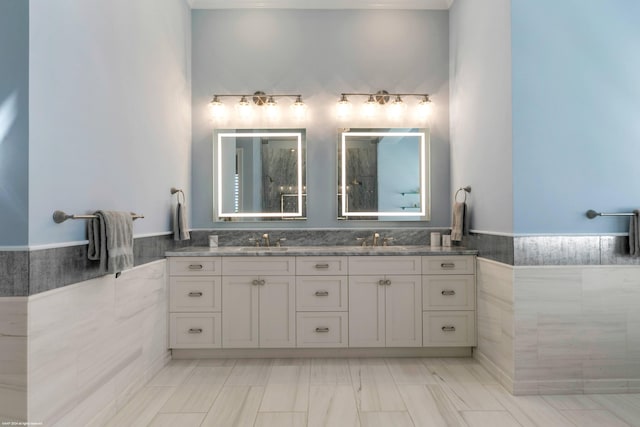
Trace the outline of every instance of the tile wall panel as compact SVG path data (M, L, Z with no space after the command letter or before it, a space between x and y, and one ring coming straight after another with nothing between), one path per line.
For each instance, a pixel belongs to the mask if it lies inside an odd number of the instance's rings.
M23 422L27 420L27 333L28 305L26 297L8 297L0 299L0 424L7 422Z
M113 276L104 276L40 294L30 298L29 305L30 310L28 335L29 347L29 421L43 422L47 425L82 426L88 425L93 417L106 417L122 404L121 400L132 394L145 384L169 359L167 347L167 295L165 271L166 261L157 261L125 272L117 279Z

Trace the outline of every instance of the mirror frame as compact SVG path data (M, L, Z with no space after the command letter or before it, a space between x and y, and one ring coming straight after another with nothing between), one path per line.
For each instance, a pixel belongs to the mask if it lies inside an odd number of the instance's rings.
M215 131L214 144L214 155L215 159L214 163L216 171L214 175L217 182L214 186L215 191L214 202L217 206L214 206L214 220L219 221L230 221L242 219L257 219L264 218L288 220L288 219L307 220L303 215L303 195L306 195L306 183L303 182L303 161L306 169L306 129L221 129ZM252 138L261 137L297 137L297 160L298 164L297 177L298 185L296 197L298 204L298 208L297 212L228 212L226 213L222 211L222 137L248 137ZM304 149L305 160L302 158ZM305 140L303 148L303 137Z
M339 130L340 134L339 156L341 160L339 166L338 194L340 211L338 217L339 220L372 220L382 217L394 217L417 218L413 221L429 221L431 208L430 203L430 191L427 191L427 169L430 164L430 146L428 136L428 129L418 128L386 128L356 129L344 128ZM388 211L368 212L349 212L347 209L347 198L345 192L347 187L346 176L346 139L348 135L357 136L394 136L401 137L405 136L420 137L420 205L421 203L420 212L392 212ZM419 129L414 132L395 130L393 129Z

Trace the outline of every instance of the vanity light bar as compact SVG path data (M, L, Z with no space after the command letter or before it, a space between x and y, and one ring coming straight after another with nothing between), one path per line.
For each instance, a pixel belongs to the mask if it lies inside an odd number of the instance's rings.
M253 138L265 136L274 137L297 137L297 159L298 165L302 165L302 135L299 133L290 133L284 132L282 133L218 133L217 149L218 191L217 190L218 199L218 215L220 218L233 217L237 218L248 217L252 218L256 217L256 213L223 213L222 208L222 137L239 138L246 137ZM298 208L297 212L285 213L261 213L259 217L302 217L302 202L303 196L302 173L302 168L298 166L297 177L298 181L297 190Z
M405 132L343 132L341 139L341 149L342 153L346 153L346 136L377 136L420 137L420 193L421 199L419 212L347 212L347 197L346 190L347 186L346 173L346 155L342 156L341 166L342 170L341 182L343 194L341 199L342 215L346 217L401 217L405 216L407 217L426 216L426 140L425 133Z
M389 108L389 115L399 119L407 105L402 100L402 96L415 96L421 99L418 103L416 112L419 118L426 119L431 112L432 104L429 94L423 93L390 93L385 90L381 90L375 93L341 93L340 97L337 103L337 112L338 118L346 118L350 115L351 103L347 96L358 96L367 97L363 107L363 111L364 115L370 117L374 115L377 107L385 105L391 101Z
M291 107L293 113L296 118L301 118L304 116L307 106L302 100L302 94L268 94L262 91L257 91L251 94L214 94L209 104L210 112L213 119L217 121L224 120L227 116L226 105L219 99L227 97L240 98L236 106L237 111L241 118L248 118L251 111L251 102L247 99L251 99L256 106L265 106L267 114L270 118L276 118L278 111L276 98L296 98Z

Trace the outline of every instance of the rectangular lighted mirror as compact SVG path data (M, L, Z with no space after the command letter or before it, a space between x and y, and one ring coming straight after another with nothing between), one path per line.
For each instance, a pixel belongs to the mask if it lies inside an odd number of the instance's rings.
M306 219L306 142L305 129L227 129L216 131L214 141L214 168L215 172L214 198L216 219L222 221L248 221Z
M383 129L341 129L338 146L338 218L345 220L414 221L428 221L430 216L429 165L429 143L427 130L411 128L387 128Z

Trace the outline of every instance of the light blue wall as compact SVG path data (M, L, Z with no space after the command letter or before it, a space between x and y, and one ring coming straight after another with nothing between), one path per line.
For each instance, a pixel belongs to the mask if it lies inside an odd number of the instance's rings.
M385 120L341 123L335 119L334 108L340 92L367 92L379 90L432 93L436 110L431 121L432 187L432 221L422 226L450 226L449 135L448 11L262 10L194 10L192 14L193 32L193 148L192 200L193 226L197 228L228 227L256 227L255 223L216 223L212 221L213 214L212 137L214 128L208 117L207 105L214 93L252 93L257 90L281 93L302 93L309 108L308 120L301 125L307 129L308 191L308 221L295 223L295 227L330 227L379 226L379 223L336 221L336 151L338 126L363 127L423 127L420 123L390 123ZM292 227L290 222L270 222L259 227ZM299 123L283 121L273 127L291 128L302 127ZM225 128L242 127L239 123L227 123ZM363 98L352 98L354 102L364 102ZM416 223L397 223L414 227ZM238 99L224 99L231 104Z
M0 246L25 246L28 242L28 160L29 144L28 83L29 63L28 59L29 37L29 2L22 0L1 0L0 5L0 211Z
M190 11L184 0L120 0L106 1L66 0L60 1L30 0L30 36L29 103L30 109L29 244L33 245L86 240L84 221L70 221L57 225L50 219L54 210L59 209L72 213L86 213L98 209L126 210L144 214L146 219L135 221L134 234L141 235L170 231L170 208L176 199L169 193L172 186L184 189L189 203L191 122L190 99Z
M586 219L583 213L589 209L607 212L626 212L640 207L640 23L640 2L633 0L556 1L550 0L513 0L512 4L514 229L515 233L603 233L628 231L628 218L608 218Z
M451 192L469 184L473 191L467 199L471 216L471 230L493 233L512 233L514 193L512 181L511 77L510 0L456 0L450 10L450 70L451 104ZM538 22L541 29L546 27L543 20Z

